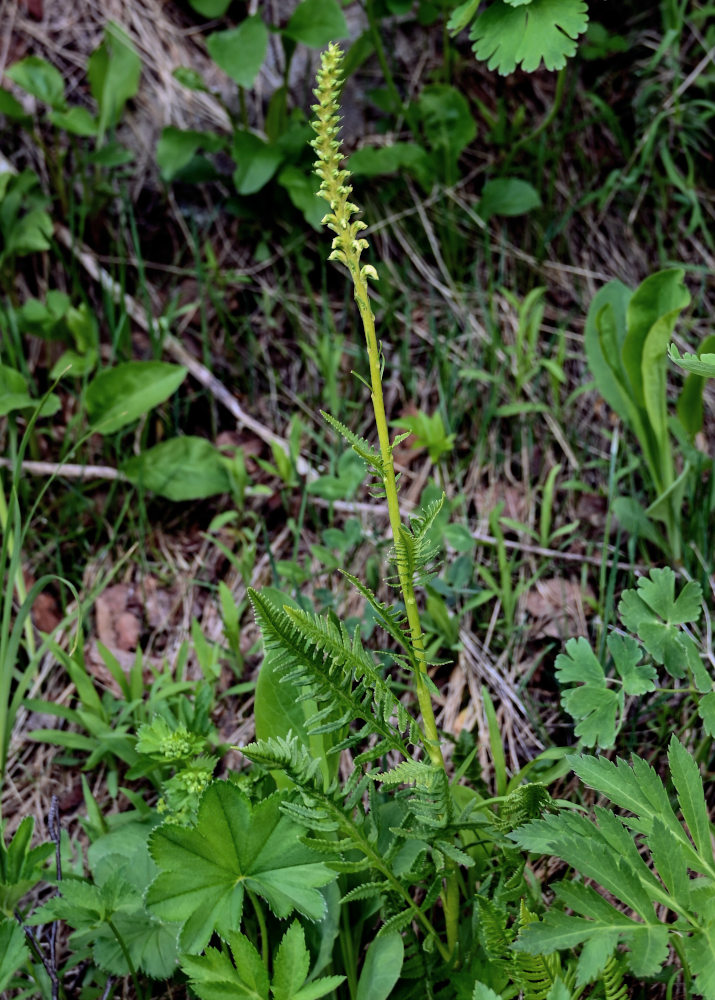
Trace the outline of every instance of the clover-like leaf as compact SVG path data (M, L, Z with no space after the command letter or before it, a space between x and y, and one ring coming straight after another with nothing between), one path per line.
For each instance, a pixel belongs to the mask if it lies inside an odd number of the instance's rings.
M224 936L240 926L245 890L250 890L265 899L277 917L285 918L296 910L313 920L322 919L326 905L319 889L337 877L323 864L314 860L315 854L301 842L302 829L279 811L283 796L279 792L253 806L246 795L232 783L218 782L209 787L202 798L195 827L186 829L168 822L152 834L150 851L161 872L148 889L147 902L150 910L162 918L182 922L181 945L189 953L199 952L205 947L214 931Z
M518 64L526 71L536 70L541 62L550 70L563 68L566 58L575 54L577 37L585 31L588 23L587 5L581 0L533 0L529 3L500 0L495 0L474 21L470 34L477 59L488 60L488 66L503 75L513 72Z
M561 700L563 708L577 721L575 733L586 745L607 748L614 744L616 732L616 715L623 710L623 693L608 687L603 668L584 637L569 640L566 645L566 653L558 655L556 662L556 677L562 685L577 683L581 685L563 691Z
M654 690L657 677L657 672L651 663L640 663L643 656L643 649L636 640L628 636L620 636L612 632L607 638L607 646L613 658L615 667L622 680L625 694L631 696L640 695Z

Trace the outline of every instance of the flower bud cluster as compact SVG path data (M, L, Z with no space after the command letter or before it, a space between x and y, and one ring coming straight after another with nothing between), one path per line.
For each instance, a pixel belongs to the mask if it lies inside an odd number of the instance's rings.
M327 201L331 209L321 221L336 234L332 242L332 251L328 259L337 260L346 266L354 278L378 277L373 265L360 265L361 252L368 247L367 241L358 234L367 227L360 219L350 220L360 209L349 200L352 190L349 171L341 166L342 156L339 135L340 130L339 95L342 83L341 69L343 54L339 46L332 43L322 54L320 69L317 74L317 86L314 93L318 103L313 107L316 117L312 124L316 137L311 143L317 154L315 171L321 181L319 195Z

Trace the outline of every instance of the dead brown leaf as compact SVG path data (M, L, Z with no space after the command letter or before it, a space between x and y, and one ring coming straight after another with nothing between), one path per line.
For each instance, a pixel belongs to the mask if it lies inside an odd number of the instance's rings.
M589 586L583 591L579 581L558 577L538 581L525 595L525 609L533 620L529 633L531 638L555 638L564 639L572 637L585 636L587 632L586 617L592 613L588 604L584 605L584 597L594 598Z

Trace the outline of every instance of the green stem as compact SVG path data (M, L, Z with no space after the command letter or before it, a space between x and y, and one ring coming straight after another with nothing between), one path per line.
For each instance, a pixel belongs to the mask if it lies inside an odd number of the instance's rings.
M114 935L120 948L129 969L137 1000L144 1000L144 993L140 986L135 968L128 950L122 937L111 919L107 919L107 924Z
M12 562L15 538L9 527L9 512L1 482L0 483L0 531L3 535L8 531L7 550L8 558ZM22 607L27 597L27 593L21 564L18 562L14 578L15 589L19 606ZM28 656L31 659L35 653L35 638L31 619L28 615L24 627Z
M350 263L350 269L354 284L354 296L363 322L370 370L371 394L383 468L383 479L390 523L397 559L397 569L413 647L417 658L418 668L416 675L417 695L424 726L427 750L434 766L445 767L430 695L426 682L427 665L424 647L424 639L412 580L406 568L402 538L402 527L394 465L382 389L380 354L375 331L375 321L369 302L367 283L358 266Z
M395 547L398 573L413 647L417 660L418 668L415 674L417 696L424 727L426 748L433 766L446 770L430 694L426 681L427 669L424 640L412 578L407 569L402 537L402 527L394 465L384 404L380 355L375 330L375 321L369 302L367 283L358 266L348 262L354 284L354 294L364 327L371 379L371 394L383 468L383 479L391 528ZM441 897L444 910L447 935L447 955L451 958L455 957L458 940L459 908L459 895L456 866L451 862Z
M269 944L267 928L264 914L261 906L256 896L251 890L247 889L247 894L253 906L258 921L261 940L261 953L263 963L268 971L269 959Z

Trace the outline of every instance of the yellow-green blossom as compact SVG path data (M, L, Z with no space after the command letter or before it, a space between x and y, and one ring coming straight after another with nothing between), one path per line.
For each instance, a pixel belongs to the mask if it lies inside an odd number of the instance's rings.
M352 218L359 208L349 200L352 190L349 171L341 166L342 156L339 138L340 127L339 104L338 100L342 84L342 50L333 42L322 55L321 66L317 74L317 86L314 93L318 103L313 107L316 117L312 124L316 137L311 143L317 154L315 171L321 181L319 193L329 204L331 210L322 220L335 234L329 259L338 261L346 265L353 277L378 278L373 265L360 265L360 255L369 243L358 234L367 227L361 220Z

